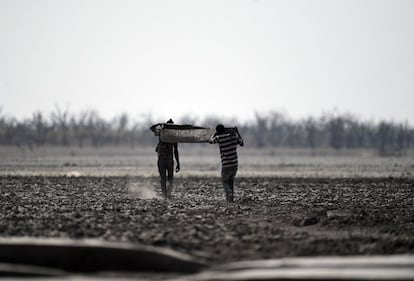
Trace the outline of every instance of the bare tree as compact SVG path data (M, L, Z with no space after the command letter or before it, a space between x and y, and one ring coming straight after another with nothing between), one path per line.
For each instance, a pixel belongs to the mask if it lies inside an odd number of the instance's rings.
M318 145L319 147L320 143L319 138L321 129L319 127L317 122L314 118L310 117L304 120L304 125L306 133L306 138L307 144L310 148L315 149Z
M383 121L379 123L377 134L377 148L380 155L385 156L392 154L393 150L393 141L394 135L393 128L392 124L388 122Z
M47 121L44 117L42 112L38 111L35 111L32 116L31 125L34 129L35 133L35 137L34 135L36 145L41 146L46 144L47 138L48 126Z
M69 131L68 133L69 126L68 128L69 122L69 111L68 106L63 110L61 110L59 106L55 104L55 111L54 113L53 111L51 115L52 125L55 129L55 133L57 134L57 138L59 139L62 144L66 146L69 145Z
M266 145L266 141L268 128L267 123L268 125L268 120L265 116L261 116L260 114L256 112L255 115L255 123L252 131L254 139L256 142L256 146L260 148L264 147Z
M329 134L330 138L329 141L330 146L335 149L340 149L344 147L345 127L344 119L341 117L335 117L330 120L327 125L328 125Z

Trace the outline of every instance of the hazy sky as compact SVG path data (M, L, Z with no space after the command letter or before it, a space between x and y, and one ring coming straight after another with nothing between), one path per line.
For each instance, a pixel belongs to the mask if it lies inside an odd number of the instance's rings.
M174 118L188 114L200 117L207 115L230 116L244 120L252 117L255 112L283 111L293 118L320 114L328 111L349 112L363 119L409 120L414 125L414 1L348 0L304 1L226 0L187 1L167 0L128 1L90 0L0 0L0 104L3 112L19 118L28 117L36 110L52 112L57 104L62 108L69 106L70 111L76 112L87 109L95 109L104 117L110 118L123 112L136 116L151 112L155 117Z

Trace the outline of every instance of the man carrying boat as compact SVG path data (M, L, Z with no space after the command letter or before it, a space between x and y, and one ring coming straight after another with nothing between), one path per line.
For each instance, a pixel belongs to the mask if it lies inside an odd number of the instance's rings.
M171 143L163 142L159 137L159 141L156 147L156 151L158 155L158 159L157 163L161 181L161 185L162 193L163 197L167 199L171 198L173 188L174 166L174 162L173 158L175 157L176 162L176 166L175 170L177 173L180 171L180 167L178 147L177 143ZM150 127L150 130L154 132L155 135L158 135L162 124L158 123ZM172 124L174 123L172 119L167 120L167 124ZM167 179L168 181L168 187L167 184Z
M237 172L238 166L237 145L243 146L244 144L242 139L236 127L234 128L225 128L222 124L216 125L216 132L209 141L209 143L218 143L220 151L222 167L221 174L223 185L227 202L233 202L234 198L234 180Z

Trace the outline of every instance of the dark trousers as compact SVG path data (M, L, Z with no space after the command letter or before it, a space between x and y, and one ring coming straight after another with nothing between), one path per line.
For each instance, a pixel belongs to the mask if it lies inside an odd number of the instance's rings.
M159 158L158 161L158 168L161 180L162 195L166 198L171 196L171 194L173 187L173 173L174 163L172 158ZM167 187L166 183L168 179L169 186Z
M233 202L234 198L234 180L237 173L238 167L239 166L233 166L229 167L222 167L222 171L221 173L223 185L225 191L226 197L227 202Z

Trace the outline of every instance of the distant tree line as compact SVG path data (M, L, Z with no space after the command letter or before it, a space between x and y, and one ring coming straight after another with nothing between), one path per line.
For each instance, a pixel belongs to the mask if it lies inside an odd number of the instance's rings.
M253 119L240 125L236 120L223 120L217 117L208 117L202 120L185 116L175 122L181 124L193 124L211 127L219 123L230 126L237 125L245 141L249 146L261 148L266 147L317 148L332 148L337 150L362 148L375 149L382 155L401 155L406 151L414 148L414 129L409 126L407 122L382 121L378 122L361 121L349 114L325 114L319 117L309 117L298 120L292 120L278 112L270 112L265 114L256 113ZM70 113L68 109L61 110L58 106L55 111L47 115L41 112L34 112L31 118L20 120L4 115L0 110L0 145L11 145L33 149L40 146L50 145L77 146L132 146L149 145L154 143L154 137L148 126L161 120L155 120L149 115L144 115L138 120L133 120L128 114L122 113L110 120L103 119L95 110L86 110L77 114Z

